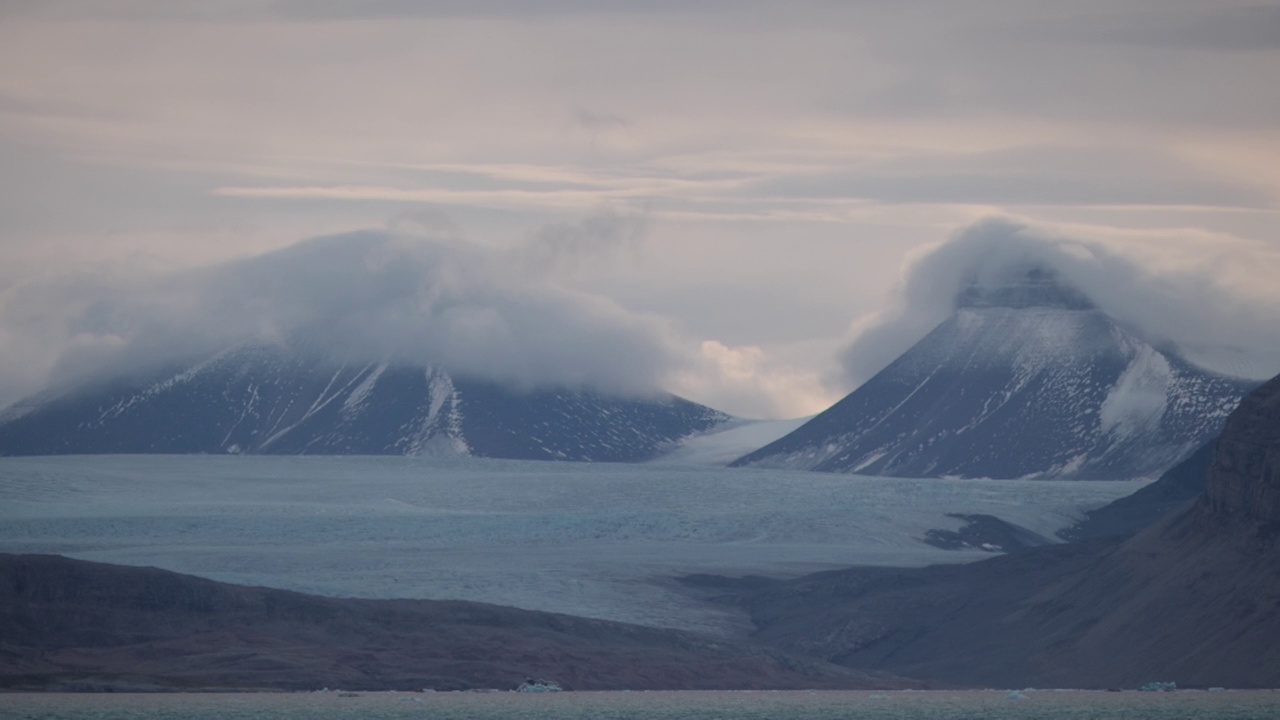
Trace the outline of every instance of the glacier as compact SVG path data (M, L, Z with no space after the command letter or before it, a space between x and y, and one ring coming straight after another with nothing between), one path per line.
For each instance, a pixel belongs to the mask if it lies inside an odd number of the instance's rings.
M771 443L792 432L810 420L812 416L781 420L757 420L736 418L702 432L683 438L672 449L649 462L701 465L727 465L733 460L758 448Z
M158 567L225 581L337 596L465 599L651 625L728 634L746 619L691 595L672 581L686 572L783 577L853 565L917 566L990 557L981 550L945 551L920 541L928 529L958 529L962 522L946 514L991 514L1048 537L1093 509L1136 490L1141 482L927 480L699 466L675 461L640 464L511 461L452 456L417 456L84 455L0 458L0 552L56 553L89 560Z

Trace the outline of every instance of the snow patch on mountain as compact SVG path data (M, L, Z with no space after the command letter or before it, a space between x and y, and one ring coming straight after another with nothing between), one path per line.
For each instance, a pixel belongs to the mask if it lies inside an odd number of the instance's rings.
M379 379L389 366L385 363L381 363L365 374L363 380L352 391L343 402L342 413L345 418L352 418L363 412L367 406L367 402L372 391Z
M548 388L517 391L494 383L452 376L439 366L383 363L335 363L277 346L246 346L191 363L148 382L117 380L29 403L22 415L0 424L0 454L126 453L419 454L630 462L652 459L689 436L711 429L731 419L727 415L673 396L627 397L606 395L590 389Z
M412 423L402 427L409 432L395 441L394 445L406 455L439 455L443 454L470 455L471 451L463 435L458 392L450 376L438 368L431 367L424 370L427 390L426 413L414 428Z
M141 391L117 402L100 413L93 423L99 425L125 413L134 405L145 401L175 387L191 381L209 368L218 364L226 359L227 353L218 353L208 359L197 364L164 380L155 383Z
M1108 394L1099 411L1100 429L1123 438L1157 427L1168 408L1169 392L1176 380L1172 367L1164 356L1149 345L1143 345L1138 350L1129 365Z

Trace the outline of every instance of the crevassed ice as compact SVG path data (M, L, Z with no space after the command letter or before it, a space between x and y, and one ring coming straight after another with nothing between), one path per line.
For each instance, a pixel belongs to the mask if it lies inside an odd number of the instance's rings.
M723 609L684 597L669 580L686 572L785 576L849 565L920 565L976 559L989 554L944 552L919 541L926 530L956 525L945 513L988 513L1049 537L1088 510L1137 489L1135 483L919 480L688 466L498 461L463 457L213 456L61 456L0 459L0 552L57 552L85 559L160 567L222 580L340 596L465 599L653 625L720 631L730 622Z

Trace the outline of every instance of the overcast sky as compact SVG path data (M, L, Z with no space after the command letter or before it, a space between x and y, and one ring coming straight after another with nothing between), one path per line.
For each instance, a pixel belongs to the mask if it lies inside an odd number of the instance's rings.
M1280 2L1221 0L857 0L822 2L555 0L229 0L224 2L3 0L0 11L0 404L87 372L250 334L333 330L335 343L385 353L449 354L447 361L503 380L661 387L740 415L784 418L818 412L940 319L947 303L920 299L958 268L1030 250L1102 295L1125 320L1246 373L1280 372L1280 176Z

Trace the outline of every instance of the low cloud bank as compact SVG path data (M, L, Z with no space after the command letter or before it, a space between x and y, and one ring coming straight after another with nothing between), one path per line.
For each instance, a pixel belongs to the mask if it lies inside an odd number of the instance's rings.
M490 380L519 389L550 386L593 389L638 397L666 390L746 418L810 415L835 397L803 360L754 346L728 347L718 341L688 337L674 320L634 312L601 295L566 289L563 277L590 272L602 263L632 260L643 253L646 216L605 210L577 220L542 226L513 246L494 247L468 241L448 217L432 210L396 216L388 228L314 238L283 249L212 266L167 273L127 266L0 284L0 337L8 360L0 368L0 408L45 388L55 393L108 378L145 377L161 368L246 344L277 344L337 362L434 363L457 375ZM829 362L830 344L817 354Z
M457 240L386 231L366 231L313 239L263 255L161 277L129 276L61 279L3 289L0 306L6 342L33 372L9 374L0 389L28 393L42 364L50 386L59 387L133 373L247 343L281 343L339 361L434 362L457 374L489 379L522 388L549 385L595 388L625 394L653 393L677 363L675 345L663 321L626 311L606 298L565 290L502 252ZM598 219L580 227L554 228L535 235L529 246L540 262L551 263L560 253L579 257L587 245L607 243L609 238L588 238L592 232L613 232L617 223ZM571 235L563 250L551 233Z
M894 360L951 314L961 290L972 285L998 286L1016 272L1031 266L1043 267L1086 295L1098 307L1153 342L1173 346L1191 360L1213 370L1237 376L1261 378L1280 373L1280 331L1273 319L1280 315L1280 294L1267 279L1280 269L1280 256L1266 248L1224 242L1219 238L1133 238L1069 237L1004 218L991 218L966 227L944 243L927 248L909 259L892 301L884 310L855 321L849 340L838 353L845 385L855 388Z
M1004 218L981 221L908 260L896 293L883 310L858 320L845 343L821 339L781 346L727 345L714 339L686 337L675 321L633 312L602 296L565 289L556 274L590 271L592 264L643 251L644 218L604 212L574 223L543 227L516 247L494 248L466 241L445 218L403 218L388 231L366 231L316 238L284 249L209 267L162 275L133 267L0 284L0 342L6 361L0 368L0 407L47 386L56 390L106 377L137 374L246 343L287 344L337 361L435 363L453 372L525 389L542 386L588 387L612 393L644 396L664 389L745 417L794 417L819 411L895 359L954 311L957 294L970 284L998 285L1012 272L1035 265L1049 269L1123 324L1215 371L1257 379L1280 373L1280 290L1269 279L1280 275L1280 255L1266 246L1218 236L1118 237L1111 231L1051 232Z

